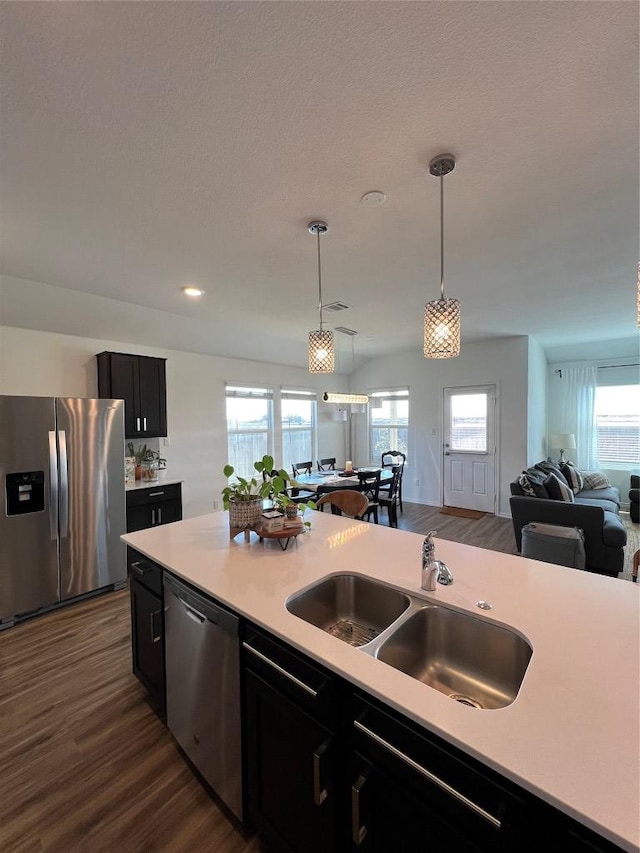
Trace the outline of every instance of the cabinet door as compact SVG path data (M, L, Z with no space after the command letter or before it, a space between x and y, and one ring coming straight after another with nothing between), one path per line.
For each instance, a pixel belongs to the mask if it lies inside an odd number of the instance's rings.
M333 754L333 738L328 730L253 672L247 671L245 675L247 757L248 777L248 806L250 819L265 838L270 851L304 851L308 853L336 853L335 824L335 758Z
M141 437L155 437L166 436L166 362L162 359L140 356L138 360L139 370L139 403L141 423Z
M127 531L129 533L148 528L154 526L153 522L155 517L155 508L149 505L142 505L140 506L127 507L126 513Z
M154 526L170 523L181 520L182 516L180 501L164 501L158 503L155 509Z
M149 692L159 709L164 710L165 672L163 630L163 613L162 598L156 595L132 577L130 583L133 671Z
M100 395L125 400L125 435L127 438L139 436L141 423L139 417L138 405L139 395L139 381L138 358L132 355L113 353L109 355L110 389L104 394L101 386Z
M389 853L393 851L443 851L459 853L481 853L489 848L474 843L458 831L457 827L442 819L437 810L431 808L428 803L391 774L356 755L350 766L349 779L350 788L348 805L350 845L349 850L365 853Z

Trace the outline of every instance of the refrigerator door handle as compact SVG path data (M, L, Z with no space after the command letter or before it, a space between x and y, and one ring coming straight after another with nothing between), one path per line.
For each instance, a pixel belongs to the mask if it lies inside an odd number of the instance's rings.
M66 438L66 434L65 430L59 430L58 433L60 465L60 537L64 538L68 536L69 529L68 525L69 517L69 502L68 479L68 464Z
M58 536L58 472L57 459L56 436L55 431L48 431L49 447L49 487L50 497L49 516L50 536L51 540L56 540Z

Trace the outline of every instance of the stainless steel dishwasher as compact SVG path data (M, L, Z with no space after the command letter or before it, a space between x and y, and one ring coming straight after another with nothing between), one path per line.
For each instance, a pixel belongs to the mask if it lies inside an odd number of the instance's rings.
M167 724L174 737L209 785L238 818L242 820L242 774L241 757L239 620L235 615L196 592L165 572L164 581Z

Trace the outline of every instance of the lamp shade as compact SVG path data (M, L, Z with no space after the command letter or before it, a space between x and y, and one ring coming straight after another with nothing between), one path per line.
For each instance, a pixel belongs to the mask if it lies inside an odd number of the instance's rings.
M575 437L574 434L552 434L550 437L551 447L561 450L571 450L576 449Z
M333 373L335 364L334 336L333 332L328 330L316 330L309 332L308 360L310 373Z
M424 356L428 358L446 358L457 357L460 352L460 304L458 300L442 298L426 303L424 314Z

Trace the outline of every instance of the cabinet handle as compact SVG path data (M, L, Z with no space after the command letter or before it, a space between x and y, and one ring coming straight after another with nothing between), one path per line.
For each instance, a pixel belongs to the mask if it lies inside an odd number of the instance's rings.
M315 698L318 694L318 692L297 678L280 666L244 641L242 646L265 663L270 666L284 676Z
M156 635L154 620L156 616L160 615L161 611L159 610L150 614L151 642L155 644L161 640L161 634L159 633Z
M313 779L314 803L319 807L327 799L328 795L327 789L321 787L321 760L324 754L327 752L329 740L316 749L313 755Z
M147 418L145 417L143 417L143 429L146 433L147 429Z
M158 492L149 493L148 497L162 496L166 492L162 491L158 491Z
M144 576L147 572L151 570L152 566L148 566L145 568L141 568L139 561L130 563L130 567L134 573L140 576Z
M366 781L366 777L361 774L351 788L352 831L352 841L356 846L360 846L367 833L366 827L360 823L360 793Z
M151 511L151 520L152 526L155 526L156 522L155 515L156 511L157 510L153 509Z
M157 522L158 524L162 524L162 510L163 509L159 508L157 510L157 516L158 520Z
M499 830L501 827L501 821L434 774L423 767L377 734L366 727L356 719L353 726L431 782Z
M138 416L136 419L136 429L139 433L140 431L140 419Z

